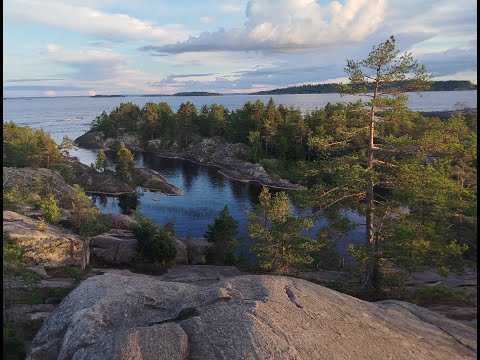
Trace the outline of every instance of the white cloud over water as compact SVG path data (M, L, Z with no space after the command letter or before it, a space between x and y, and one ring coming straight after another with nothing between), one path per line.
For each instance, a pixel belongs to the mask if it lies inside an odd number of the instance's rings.
M383 21L387 4L386 0L346 0L343 4L338 1L333 1L327 5L321 5L313 0L251 0L247 5L246 12L247 20L243 28L221 29L214 32L204 32L197 36L190 36L188 40L160 46L152 45L143 47L142 49L168 53L177 53L197 51L246 51L287 52L321 48L339 43L351 43L361 41L377 30Z

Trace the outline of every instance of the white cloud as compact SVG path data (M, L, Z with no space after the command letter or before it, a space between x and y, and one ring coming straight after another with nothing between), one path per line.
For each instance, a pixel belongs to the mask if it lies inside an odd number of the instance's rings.
M213 19L209 17L205 16L201 17L200 17L199 21L203 24L209 24L213 22Z
M56 0L10 0L8 4L4 6L4 18L15 18L26 19L56 27L91 34L95 34L118 38L130 38L153 39L168 42L183 40L187 37L187 31L181 26L174 24L159 26L153 24L125 14L115 14L104 12L88 6Z
M59 46L55 44L48 44L47 46L47 50L50 52L56 52L60 50L60 46Z
M285 52L319 48L332 45L359 42L377 30L384 18L386 7L386 0L346 0L344 4L334 0L328 6L323 6L313 0L252 0L248 3L246 11L247 21L242 29L236 28L226 30L222 28L214 32L205 32L197 36L191 36L186 41L160 46L146 46L142 50L155 50L160 52L171 53L224 50L235 51L246 51L251 50Z
M45 96L52 97L56 97L57 95L58 94L54 91L46 91L43 93Z
M235 3L222 3L219 7L218 9L222 12L225 13L240 13L244 12L245 6L241 3L237 3L239 2Z
M90 50L68 51L57 51L50 54L50 60L68 67L74 69L74 73L69 74L73 79L84 81L100 81L110 79L135 77L143 74L141 71L128 68L126 59L120 55L110 50Z

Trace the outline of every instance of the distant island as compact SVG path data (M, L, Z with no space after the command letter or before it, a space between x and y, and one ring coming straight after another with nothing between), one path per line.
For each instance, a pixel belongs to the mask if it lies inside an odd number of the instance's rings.
M171 95L174 96L217 96L222 95L221 93L203 92L181 92Z
M250 93L250 95L266 95L289 94L311 94L334 93L338 93L339 91L338 84L317 84L315 85L308 85L294 86L290 87ZM434 81L428 91L448 91L471 90L477 90L477 85L470 82L471 81L455 80L448 81Z
M97 98L112 97L125 97L125 95L105 95L100 94L91 96L89 97L93 98Z

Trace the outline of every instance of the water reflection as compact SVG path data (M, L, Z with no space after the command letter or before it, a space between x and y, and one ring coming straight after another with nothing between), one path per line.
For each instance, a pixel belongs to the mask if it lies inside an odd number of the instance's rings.
M140 204L139 198L139 194L135 193L130 193L132 194L123 194L119 196L118 197L118 206L120 209L122 214L127 215L131 215L137 208Z

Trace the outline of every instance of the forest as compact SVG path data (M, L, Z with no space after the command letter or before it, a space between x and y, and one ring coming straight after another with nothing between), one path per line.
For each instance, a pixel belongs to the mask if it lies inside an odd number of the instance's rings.
M269 95L292 94L311 94L334 93L339 92L338 84L319 84L313 85L290 86L289 87L251 93L257 95ZM478 86L469 81L459 80L450 80L446 81L433 81L430 88L424 91L448 91L471 90L476 90ZM369 90L373 89L371 86Z

